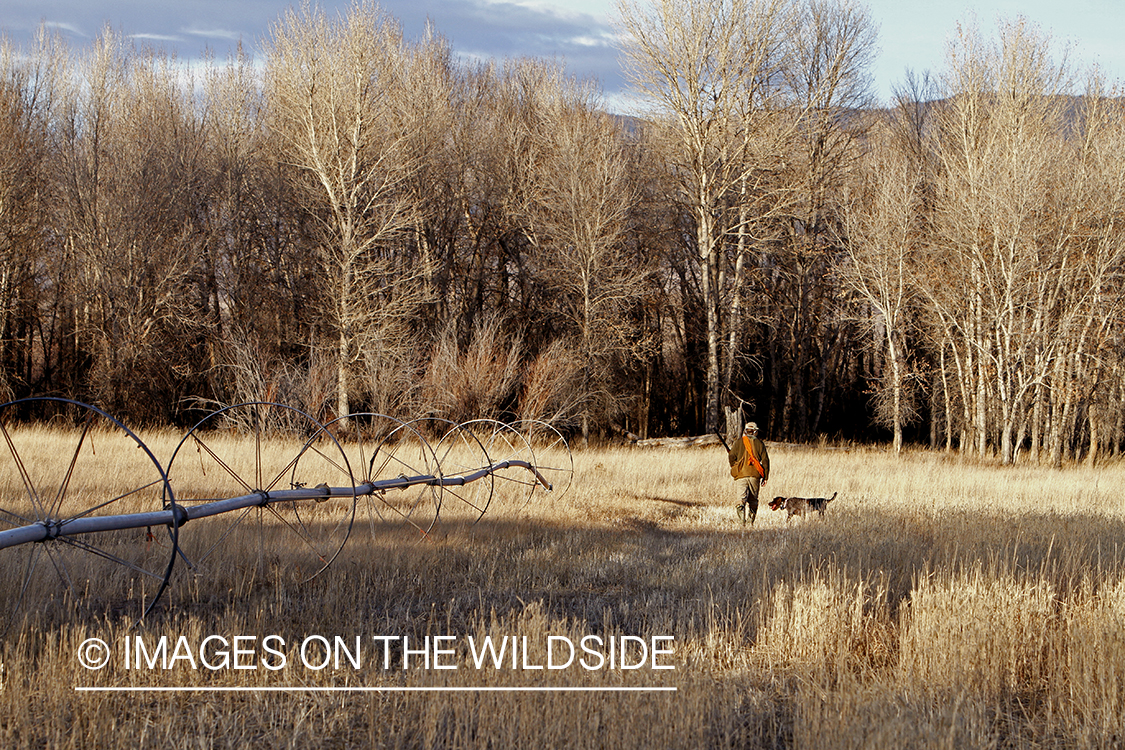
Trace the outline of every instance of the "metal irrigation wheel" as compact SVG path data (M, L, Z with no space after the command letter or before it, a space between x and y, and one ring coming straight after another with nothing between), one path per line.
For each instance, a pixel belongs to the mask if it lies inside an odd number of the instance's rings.
M488 452L476 433L462 424L439 418L422 418L407 423L419 432L433 437L435 458L440 468L442 491L441 517L443 521L467 521L475 523L485 514L493 497L495 486L495 477L491 472L480 474L483 469L487 469L491 464Z
M5 546L20 536L35 535L41 538L0 549L0 630L6 631L25 617L69 618L80 608L97 615L116 614L135 619L148 614L167 585L174 563L178 535L177 514L162 512L175 506L166 471L141 439L120 422L95 407L67 399L39 397L0 404L0 535ZM120 529L120 517L149 514L170 520L166 530L149 524Z
M527 440L531 446L538 472L552 484L551 490L558 498L565 494L572 485L574 472L573 455L565 438L559 430L547 422L539 420L523 420L513 425Z
M382 527L407 527L421 539L429 534L437 520L443 494L441 486L430 479L440 479L440 467L429 441L414 427L395 418L375 413L354 413L327 423L325 429L337 435L357 474L357 515L375 535Z
M530 502L535 488L539 484L533 472L523 465L535 466L536 458L531 445L524 435L508 424L493 419L480 419L463 423L462 428L472 431L482 443L493 466L499 466L494 473L496 480L496 492L492 502L499 502L510 508L523 508ZM501 467L505 462L518 462L516 466Z
M250 567L264 574L270 567L285 570L292 579L305 583L331 565L349 537L355 517L356 498L354 478L347 458L338 441L316 420L298 409L271 402L249 402L221 409L200 420L181 440L168 463L168 475L176 482L179 502L190 519L191 530L180 539L181 556L188 572L215 576ZM243 507L211 513L233 498Z

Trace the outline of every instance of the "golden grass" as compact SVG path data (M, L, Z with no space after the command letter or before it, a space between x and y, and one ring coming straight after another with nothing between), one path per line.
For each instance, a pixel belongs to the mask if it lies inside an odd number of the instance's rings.
M281 524L266 522L252 544L241 529L224 542L219 563L202 575L180 575L161 610L135 629L126 615L72 612L69 618L35 617L3 639L0 739L4 746L303 747L1117 747L1125 740L1125 570L1120 563L1125 532L1125 465L1055 470L964 464L939 454L776 447L756 526L744 529L735 519L733 489L722 450L658 451L611 449L575 453L575 484L565 497L539 492L524 506L521 486L498 481L499 495L480 524L461 517L440 522L426 538L394 519L358 521L342 554L325 573L302 585L294 571L308 563ZM264 637L284 637L288 649L315 634L367 643L362 668L310 670L293 657L281 670L133 669L84 670L75 657L80 643L95 636L117 647L129 636L199 645L208 635ZM528 664L544 664L547 638L673 636L675 670L474 668L466 639L528 637ZM73 688L92 685L168 687L257 686L512 687L677 687L677 692L85 693ZM389 651L396 668L383 670L369 639L374 635L421 639L449 634L453 670L401 669L401 641ZM824 496L839 492L827 515L790 522L764 505L774 495ZM144 438L164 462L179 438L158 433ZM215 533L202 521L183 527L183 535ZM213 491L175 485L184 496Z

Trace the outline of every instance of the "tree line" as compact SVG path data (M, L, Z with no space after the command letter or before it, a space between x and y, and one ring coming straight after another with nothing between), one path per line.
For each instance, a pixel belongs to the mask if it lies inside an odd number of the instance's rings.
M195 67L106 31L86 49L72 50L46 31L27 50L5 43L0 51L0 390L6 398L49 393L89 401L134 424L183 424L208 406L260 399L286 401L324 419L365 410L399 416L546 418L582 436L696 434L754 418L770 439L805 441L825 437L921 443L1014 461L1020 453L1052 463L1119 452L1123 439L1122 244L1115 227L1125 200L1125 121L1120 100L1094 74L1079 82L1027 22L1005 23L993 39L964 28L940 77L908 75L890 108L875 108L869 83L877 31L865 7L848 0L620 0L618 25L639 111L629 116L607 114L595 82L576 80L550 60L464 63L434 28L413 40L378 6L359 2L337 17L309 5L278 18L257 61L242 53Z

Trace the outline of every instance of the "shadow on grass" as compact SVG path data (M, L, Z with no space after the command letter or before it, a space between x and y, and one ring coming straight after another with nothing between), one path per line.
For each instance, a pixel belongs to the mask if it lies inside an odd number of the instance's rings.
M349 718L307 746L359 745L384 735L396 726L404 745L526 746L542 724L543 744L560 743L558 732L581 732L593 715L622 728L612 741L593 741L589 746L790 747L806 707L801 680L725 666L720 652L752 645L774 590L781 585L832 575L882 588L892 609L906 601L919 577L980 567L1000 575L1049 581L1061 595L1086 579L1111 584L1121 574L1119 540L1125 539L1125 523L1111 516L1045 513L1016 516L964 511L935 514L842 507L825 515L787 524L768 514L747 530L732 515L708 526L663 513L670 507L692 511L692 504L640 498L633 513L616 515L595 526L531 517L524 519L486 518L477 524L444 522L421 542L398 526L357 525L344 550L329 569L308 583L297 583L308 558L283 534L268 540L261 558L235 541L206 578L179 575L165 605L141 627L149 633L283 634L288 642L310 633L411 636L478 633L495 625L540 635L560 625L578 633L669 634L694 652L693 661L667 676L682 691L674 697L625 698L473 695L426 701L407 696L349 697L332 712ZM292 705L307 711L320 698L285 695L249 707L232 703L223 710L272 740L281 738L305 717L278 719ZM68 642L75 625L103 635L109 622L86 612L82 622L52 622L26 643ZM904 712L899 693L878 694L876 685L868 699L872 722ZM154 709L122 697L113 704L115 712L143 723ZM169 726L188 735L198 731L194 709ZM937 709L923 696L905 707L925 717ZM542 717L565 710L565 719L543 724ZM511 730L513 715L521 721L519 731ZM669 736L648 736L665 726ZM497 731L508 741L488 739Z
M743 527L733 516L716 527L679 525L680 511L700 505L666 498L641 498L634 513L607 518L604 525L570 525L557 520L488 518L475 524L443 521L424 540L398 526L358 524L334 564L311 581L301 582L301 570L316 564L283 533L265 542L263 555L241 548L235 539L205 577L180 569L151 622L188 615L207 618L269 610L271 622L299 628L376 624L389 632L422 633L438 624L461 633L489 618L510 616L537 601L552 618L581 623L586 631L705 633L715 624L715 612L739 614L752 638L762 607L776 586L834 573L884 591L892 613L908 598L919 576L966 571L978 565L995 574L1048 580L1062 596L1085 580L1115 582L1120 573L1125 522L1105 515L1040 513L1016 517L984 512L958 511L932 515L843 506L826 514L786 523L760 512L757 526ZM72 616L93 619L100 615L79 609ZM662 512L671 503L676 514Z
M259 564L241 565L236 554L216 576L186 582L180 574L164 611L250 610L267 602L284 621L307 627L309 617L327 626L357 619L400 632L421 633L439 623L459 633L490 617L506 617L538 601L552 618L580 622L592 633L615 627L623 632L705 633L713 624L715 611L741 613L752 631L762 605L776 586L834 573L884 591L893 613L910 594L920 576L967 571L978 565L996 575L1045 579L1062 595L1084 581L1116 580L1121 571L1119 540L1125 539L1125 522L1100 515L1026 514L1017 518L984 512L947 512L940 515L849 509L787 523L767 522L760 513L758 526L744 527L734 519L721 528L679 527L639 504L639 514L616 516L601 526L580 526L532 518L524 520L484 519L477 524L443 522L423 541L395 526L356 525L342 553L328 570L309 583L296 583L303 555L282 537L267 546L269 553ZM669 502L654 497L649 506Z

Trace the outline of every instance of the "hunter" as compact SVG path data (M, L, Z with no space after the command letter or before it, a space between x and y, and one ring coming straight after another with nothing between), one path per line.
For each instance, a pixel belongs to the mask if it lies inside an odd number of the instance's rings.
M749 523L753 525L757 512L760 487L769 480L769 458L765 444L758 436L758 425L754 422L750 422L745 425L743 437L729 450L728 457L731 468L731 476L735 479L738 499L737 514L744 524Z

